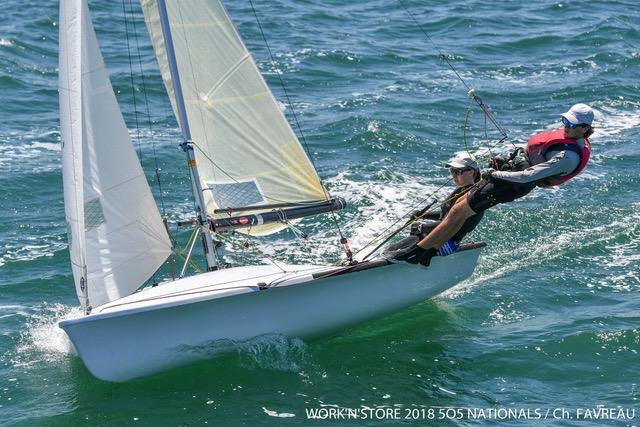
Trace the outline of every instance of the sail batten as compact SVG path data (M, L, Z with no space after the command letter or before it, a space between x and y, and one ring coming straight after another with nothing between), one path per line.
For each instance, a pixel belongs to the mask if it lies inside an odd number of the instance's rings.
M246 185L252 195L245 200L252 204L295 203L308 200L328 200L316 171L249 53L220 0L163 0L171 32L173 53L180 78L182 94L193 144L199 150L196 154L207 214L216 218L215 209L225 208L225 192L209 191L210 187L221 187L233 183L254 182ZM176 116L180 117L164 39L157 0L141 0L143 11L164 82ZM284 226L278 224L251 229L251 234L264 234L280 230Z
M165 229L145 176L135 152L106 70L85 0L62 0L60 8L60 106L64 197L71 263L78 296L83 307L98 306L133 293L162 265L171 252L171 243Z

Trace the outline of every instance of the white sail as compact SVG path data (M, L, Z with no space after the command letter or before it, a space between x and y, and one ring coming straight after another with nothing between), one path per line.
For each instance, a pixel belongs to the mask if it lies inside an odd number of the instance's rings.
M277 103L221 3L217 0L166 0L166 7L189 126L194 144L208 214L213 216L213 209L222 208L326 200L326 195L315 170ZM166 88L177 117L176 102L156 0L140 0ZM276 224L252 229L251 234L263 234L279 230L283 226Z
M62 157L65 207L71 259L78 296L83 306L98 306L133 293L142 284L160 267L170 254L171 245L143 171L134 150L103 61L85 0L62 0L60 4L60 44L59 85L61 128L63 144Z

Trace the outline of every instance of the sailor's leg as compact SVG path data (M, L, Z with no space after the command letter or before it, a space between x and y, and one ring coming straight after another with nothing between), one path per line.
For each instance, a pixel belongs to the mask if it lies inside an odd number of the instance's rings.
M436 228L428 235L417 244L424 249L430 249L428 248L438 249L448 240L452 237L460 230L467 218L468 218L476 214L470 207L466 197L461 197L454 205L446 216Z

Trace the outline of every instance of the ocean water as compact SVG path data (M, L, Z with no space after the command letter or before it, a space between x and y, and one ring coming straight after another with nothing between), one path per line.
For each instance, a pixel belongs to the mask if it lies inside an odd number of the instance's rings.
M538 131L559 126L559 114L578 102L590 103L596 112L592 159L585 172L565 186L549 190L537 189L525 199L490 210L471 238L489 243L472 277L445 294L395 314L326 339L311 342L267 336L211 360L119 385L96 380L85 368L56 322L80 315L69 264L63 208L57 90L58 3L6 0L0 24L0 319L0 425L47 426L90 425L360 425L399 424L468 425L476 423L574 425L640 425L640 173L640 6L634 1L404 1L407 8L470 87L474 88L509 132L509 141L494 148L506 150ZM337 216L354 249L359 249L437 188L449 183L443 164L452 154L466 149L482 155L500 137L474 105L464 132L469 100L464 87L398 0L373 0L368 2L253 0L275 59L272 64L249 1L228 2L229 12L289 117L295 110L319 172L332 194L346 198L350 207ZM100 44L120 103L156 197L161 202L153 165L159 162L165 213L173 219L189 215L192 204L183 155L177 147L180 137L136 2L89 1ZM341 256L330 218L317 216L300 223L311 238L303 243L290 232L264 239L262 250L285 261L333 263ZM368 418L309 420L309 409L371 411ZM585 414L598 409L615 409L616 420L597 420ZM488 410L530 410L530 418L492 414ZM285 104L277 73L282 76L293 105ZM478 410L486 411L487 417L473 420ZM545 420L533 421L538 409ZM572 418L560 419L564 408ZM399 410L399 420L387 414Z

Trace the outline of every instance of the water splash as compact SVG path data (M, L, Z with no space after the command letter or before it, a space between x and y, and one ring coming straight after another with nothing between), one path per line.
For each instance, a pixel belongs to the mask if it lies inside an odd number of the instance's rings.
M267 369L286 372L299 372L305 360L307 349L307 345L300 339L293 339L285 337L281 335L269 334L252 339L242 343L238 347L238 351L241 366L249 368L254 368Z
M251 369L268 369L285 372L299 372L305 359L307 345L300 339L292 339L276 334L267 334L241 342L225 339L211 341L198 345L182 345L177 349L181 352L188 353L204 359L216 357L235 352L239 358L240 366Z
M19 343L16 349L16 366L29 366L40 361L51 362L59 362L68 359L69 354L75 354L75 349L63 330L58 327L58 322L83 316L80 308L67 306L62 304L45 304L27 320L26 327L21 334Z

